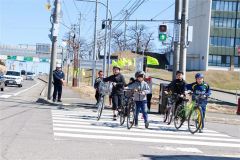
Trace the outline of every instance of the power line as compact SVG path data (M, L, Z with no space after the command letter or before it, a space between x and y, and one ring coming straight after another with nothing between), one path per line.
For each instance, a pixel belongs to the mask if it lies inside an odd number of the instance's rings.
M123 12L125 8L129 5L132 0L129 0L127 4L112 18L115 18Z
M64 0L62 1L65 8L65 10L67 14L68 19L71 25L72 23L71 22L71 18L70 18L68 10Z
M169 9L176 4L174 3L176 2L173 3L169 6L163 10L161 11L152 18L150 19L155 19L157 17L161 14L168 10Z

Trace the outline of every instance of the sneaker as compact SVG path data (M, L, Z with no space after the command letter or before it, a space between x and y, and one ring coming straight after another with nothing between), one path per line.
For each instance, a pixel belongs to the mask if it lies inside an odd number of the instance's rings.
M113 115L113 120L116 121L117 120L117 116L115 115Z
M148 128L149 126L149 122L146 122L145 124L145 128Z

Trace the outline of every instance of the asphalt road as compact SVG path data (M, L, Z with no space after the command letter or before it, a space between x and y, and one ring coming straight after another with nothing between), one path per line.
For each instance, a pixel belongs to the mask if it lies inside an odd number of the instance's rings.
M99 159L129 159L185 159L189 160L195 159L214 160L225 159L234 160L240 158L240 138L229 133L237 131L232 129L240 126L227 125L227 128L221 124L215 123L213 128L209 123L205 124L208 128L202 134L198 133L192 136L187 130L185 125L180 131L176 131L172 125L168 126L161 122L163 118L158 115L150 115L150 129L144 129L141 117L139 128L134 128L128 131L125 126L119 126L118 121L113 123L110 110L104 110L102 119L96 122L96 112L91 108L72 108L61 110L56 106L41 105L35 103L39 96L40 92L45 84L41 82L36 82L26 81L23 88L17 91L11 87L6 93L13 96L6 98L0 98L1 103L0 108L0 131L1 137L0 141L1 147L1 159L6 160L69 160L90 159L94 160ZM222 133L223 128L228 129ZM27 88L30 89L20 92ZM17 95L13 94L20 93Z

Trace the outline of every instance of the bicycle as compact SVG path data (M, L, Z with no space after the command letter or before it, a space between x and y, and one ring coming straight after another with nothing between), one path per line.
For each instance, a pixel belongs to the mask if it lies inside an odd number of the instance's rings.
M104 109L104 99L105 95L107 95L111 94L112 87L112 83L110 82L100 82L98 88L98 92L99 90L100 95L99 99L96 105L97 107L97 120L99 121L101 117L103 109Z
M118 114L119 112L120 120L120 125L123 125L125 121L125 120L127 116L127 126L129 130L131 128L134 121L134 118L135 108L131 107L136 104L135 103L133 97L133 92L134 94L133 90L129 89L124 89L124 97L123 104L120 108Z
M176 103L179 98L181 98L181 95L175 93L171 94L173 93L167 93L167 104L166 109L164 115L163 122L167 122L168 125L170 125L172 121L172 119L175 113ZM168 119L168 123L167 121Z
M174 125L177 130L181 127L186 120L187 118L188 124L188 128L189 132L193 134L197 132L200 128L202 124L202 111L200 107L200 100L203 99L202 95L197 95L195 98L195 100L192 100L192 102L188 104L184 103L186 104L183 103L177 106L177 107L174 118ZM191 92L190 95L192 94Z

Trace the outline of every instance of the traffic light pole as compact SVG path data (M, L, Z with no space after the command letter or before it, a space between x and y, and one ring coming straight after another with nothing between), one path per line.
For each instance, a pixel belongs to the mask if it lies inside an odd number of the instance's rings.
M58 29L59 25L60 9L60 0L55 0L54 4L55 6L54 11L52 17L53 17L52 28L52 46L51 55L50 68L49 75L48 86L48 90L47 99L50 100L52 96L52 89L53 73L53 69L54 69L56 65L57 51L57 45Z
M94 37L93 52L93 59L95 63L96 60L96 54L97 40L97 30L96 32L97 28L97 12L98 4L98 0L96 0L95 11L95 16L94 31ZM94 64L92 71L92 86L94 86L94 84L96 73L96 65Z
M186 64L187 48L187 35L188 21L187 23L188 19L188 10L189 0L183 0L182 3L182 11L181 22L182 20L181 27L181 34L180 51L180 68L179 68L184 74L183 78L186 79Z
M106 76L107 75L106 70L107 55L107 30L108 30L106 26L107 26L106 24L105 29L105 34L104 45L105 43L104 50L104 55L103 70L104 76ZM109 11L108 6L108 0L107 0L106 11L106 19L108 19L108 9Z
M172 79L173 81L176 77L176 71L179 70L179 50L180 52L179 47L179 38L180 32L179 34L180 23L178 23L178 22L180 15L180 2L179 0L175 0L175 23L174 28L175 32L174 39L174 47L173 62L173 66Z

